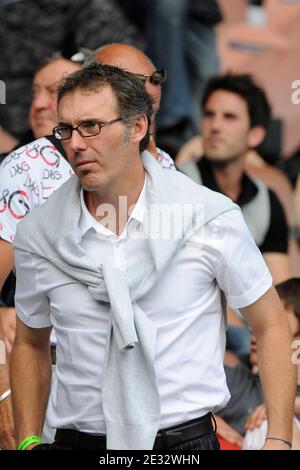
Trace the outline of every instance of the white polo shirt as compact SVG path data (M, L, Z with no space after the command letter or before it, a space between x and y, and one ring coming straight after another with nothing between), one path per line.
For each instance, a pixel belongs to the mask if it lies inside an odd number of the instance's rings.
M239 308L249 305L263 295L272 285L271 275L246 226L239 210L232 210L219 216L205 226L201 233L201 244L198 236L190 240L173 258L161 277L148 294L139 301L140 306L157 328L156 368L161 404L161 429L205 415L208 411L216 411L225 406L229 398L223 366L222 338L224 334L219 286L224 292L229 306ZM52 427L74 429L89 433L106 433L102 407L102 373L106 342L109 305L93 299L86 287L58 270L45 260L16 250L18 289L16 300L17 314L24 323L33 328L54 327L57 338L57 362L48 409L49 422ZM136 206L122 234L117 236L97 222L90 214L81 197L82 215L79 229L82 235L81 244L92 259L98 258L100 262L106 258L117 262L119 268L125 271L137 258L141 263L151 261L147 239L133 237L135 229L143 232L145 184Z

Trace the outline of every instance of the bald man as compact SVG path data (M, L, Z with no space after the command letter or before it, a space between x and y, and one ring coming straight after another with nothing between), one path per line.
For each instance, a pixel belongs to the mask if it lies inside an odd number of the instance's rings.
M101 47L95 51L93 59L105 64L117 66L134 74L151 76L156 69L151 60L141 51L135 47L125 44L117 43L113 43ZM148 78L145 83L145 86L148 93L152 98L154 103L153 107L154 117L158 110L159 110L161 98L161 85L152 84Z
M145 81L145 87L148 93L151 97L153 101L153 112L150 131L151 135L150 141L147 150L162 164L164 168L174 169L174 163L170 156L162 150L156 147L155 139L154 135L155 131L155 117L160 107L162 83L166 80L166 71L157 71L153 63L143 52L133 46L119 43L113 43L101 47L95 51L93 59L99 61L104 64L116 66L139 76Z
M64 167L64 174L69 171L69 177L72 173L72 169L58 149L40 141L45 139L38 139L16 151L15 155L21 155L17 162L24 171L15 172L13 180L14 184L14 194L19 196L14 198L13 208L6 204L6 208L0 215L0 291L14 264L12 245L18 222L36 207L44 202L67 178L59 178L58 168ZM150 78L156 70L150 59L139 50L131 46L116 43L104 46L96 50L93 59L109 65L115 65L132 73L140 75L145 82L145 86L154 103L151 125L151 138L147 151L158 160L164 169L175 169L173 161L169 155L156 147L154 137L155 115L159 108L161 96L161 84L164 80L165 75L159 80L154 80ZM9 449L14 448L13 423L10 398L9 394L0 404L0 448ZM4 161L0 170L0 197L4 193L9 172L14 171L15 162L13 154L9 154ZM4 321L0 316L0 341L3 340L2 322L4 327L4 333L9 332L10 338L14 338L15 328L15 309L11 309ZM6 396L9 386L8 364L0 365L0 396ZM31 173L36 178L24 179L25 170L30 166ZM40 171L40 164L42 160L48 167ZM41 104L35 114L40 114ZM2 207L0 198L0 211Z

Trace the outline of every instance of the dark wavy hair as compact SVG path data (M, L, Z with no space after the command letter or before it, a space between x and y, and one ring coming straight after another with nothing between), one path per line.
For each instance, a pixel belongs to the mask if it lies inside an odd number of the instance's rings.
M235 74L227 73L229 74L220 75L212 77L207 83L202 98L202 107L204 109L209 98L215 91L223 90L237 94L246 102L250 120L250 127L261 126L267 129L271 116L271 108L269 102L263 89L255 83L251 75L247 74Z
M146 149L150 139L149 128L153 103L151 98L145 89L143 82L133 74L114 66L105 65L95 61L72 73L64 79L58 88L58 103L66 95L78 89L89 91L97 91L105 84L110 85L116 98L119 115L129 128L132 124L133 120L145 114L148 122L148 128L146 133L140 143L140 152Z

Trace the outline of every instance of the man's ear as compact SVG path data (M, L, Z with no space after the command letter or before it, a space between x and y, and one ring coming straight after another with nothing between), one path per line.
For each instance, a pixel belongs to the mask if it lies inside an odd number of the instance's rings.
M248 144L249 148L255 148L261 144L264 139L266 134L266 130L264 127L260 126L256 126L252 128L251 128L248 135Z
M148 129L149 123L147 118L145 114L137 118L134 123L132 127L132 142L137 143L139 143L143 138L145 136Z

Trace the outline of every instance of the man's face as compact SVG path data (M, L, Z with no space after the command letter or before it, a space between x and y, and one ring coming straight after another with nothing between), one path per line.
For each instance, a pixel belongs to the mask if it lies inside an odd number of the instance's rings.
M37 72L34 78L33 85L33 98L30 109L29 116L30 124L35 138L39 138L52 133L53 127L57 125L57 116L56 101L57 97L56 90L58 84L61 79L78 69L80 65L64 59L58 59L47 65Z
M217 90L211 94L205 106L202 121L202 132L205 154L210 161L220 162L224 162L243 155L249 149L250 122L247 105L245 101L238 95L234 93L222 90Z
M117 185L131 169L133 151L137 152L138 142L132 142L132 130L125 126L123 121L119 121L102 128L100 134L92 137L81 137L77 131L73 131L71 138L63 142L70 164L79 178L85 191L96 191L100 189L104 190ZM60 101L58 105L58 115L59 125L64 124L75 127L82 123L89 123L95 121L107 122L119 118L118 106L114 93L109 85L103 85L99 90L91 92L79 89L71 93L66 94Z

